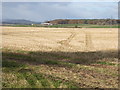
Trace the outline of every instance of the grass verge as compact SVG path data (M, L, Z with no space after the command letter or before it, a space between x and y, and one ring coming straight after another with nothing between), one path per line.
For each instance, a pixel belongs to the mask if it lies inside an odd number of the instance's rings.
M68 54L62 54L60 53L56 54L52 52L50 53L46 53L23 51L17 50L3 49L3 60L2 65L3 63L3 69L2 67L3 72L2 77L3 75L3 80L2 82L3 88L84 88L82 87L87 88L117 88L118 80L117 75L118 77L118 73L116 65L118 64L114 63L113 65L114 56L115 58L117 57L113 55L116 54L114 53L112 53L111 62L101 61L97 62L99 61L93 63L89 62L86 64L83 63L83 61L79 63L74 63L72 60L76 60L75 57L73 58L74 55L78 55L76 59L81 60L83 59L78 59L78 56L80 58L83 53L77 54L79 53L75 54L75 53L68 56ZM98 60L103 58L107 58L102 54L102 58L99 58L98 56ZM91 59L95 60L93 59L97 60L96 57ZM68 59L72 61L66 61L66 59ZM84 57L86 57L87 54L84 54ZM88 59L84 59L84 61L86 60ZM94 55L92 54L91 54L92 56ZM94 64L94 66L91 65ZM99 55L101 54L96 54ZM105 67L102 66L104 65ZM99 63L99 67L98 65Z

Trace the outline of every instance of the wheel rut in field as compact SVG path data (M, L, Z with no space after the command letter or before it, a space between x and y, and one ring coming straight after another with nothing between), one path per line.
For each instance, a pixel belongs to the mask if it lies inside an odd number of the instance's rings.
M73 40L76 35L76 33L71 33L71 34L67 39L59 41L58 43L59 43L63 46L71 46L70 43L72 40L72 38Z

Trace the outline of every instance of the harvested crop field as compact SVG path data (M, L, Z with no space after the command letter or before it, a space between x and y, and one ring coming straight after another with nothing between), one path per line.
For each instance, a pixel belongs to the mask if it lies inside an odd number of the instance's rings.
M117 50L118 44L118 38L117 33L118 35L118 29L110 28L96 28L98 29L92 28L81 28L83 29L77 28L79 29L71 28L43 28L25 27L3 27L3 47L8 47L25 50L30 51L52 51L50 50L59 51L85 51L86 49L91 50Z
M2 83L4 88L7 87L11 88L12 87L17 88L15 87L22 88L33 88L37 87L38 88L118 88L118 50L118 29L116 28L58 28L26 27L2 27L2 35L3 68L3 79Z

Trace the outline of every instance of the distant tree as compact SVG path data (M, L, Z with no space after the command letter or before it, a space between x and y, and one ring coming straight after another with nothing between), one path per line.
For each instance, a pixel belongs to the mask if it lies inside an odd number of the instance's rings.
M86 20L84 20L84 24L88 24L88 21Z
M76 26L75 24L75 28L78 28L77 24Z

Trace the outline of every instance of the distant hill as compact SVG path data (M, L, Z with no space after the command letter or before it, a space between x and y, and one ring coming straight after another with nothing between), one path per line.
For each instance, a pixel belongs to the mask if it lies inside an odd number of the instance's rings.
M40 24L40 22L36 22L28 20L20 19L3 19L2 22L2 24L19 24L23 25L36 24Z
M97 25L95 24L100 25L108 25L113 24L111 25L120 23L120 20L114 19L57 19L55 20L47 21L47 23L58 24L93 24Z

